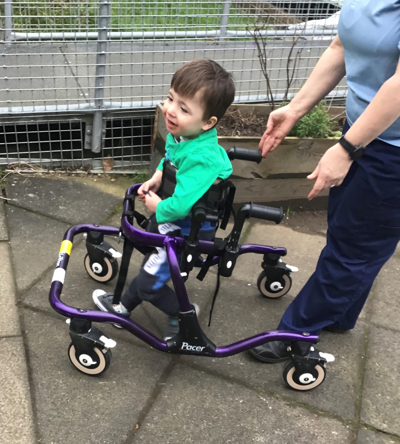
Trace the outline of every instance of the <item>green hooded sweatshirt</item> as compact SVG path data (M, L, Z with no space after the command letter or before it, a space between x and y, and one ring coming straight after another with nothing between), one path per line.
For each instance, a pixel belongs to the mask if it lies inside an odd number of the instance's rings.
M156 219L158 223L165 223L183 219L189 215L192 207L205 193L211 186L217 178L225 179L229 177L232 172L232 168L231 163L224 149L218 145L217 130L214 128L201 134L194 139L184 141L177 143L172 135L168 134L165 148L166 152L165 159L169 160L177 167L176 180L176 187L173 196L158 203L156 213ZM162 171L164 160L163 158L158 167Z

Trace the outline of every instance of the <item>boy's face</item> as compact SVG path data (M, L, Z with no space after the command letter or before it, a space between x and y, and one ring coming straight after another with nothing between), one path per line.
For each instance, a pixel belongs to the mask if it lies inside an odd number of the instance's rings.
M204 106L201 102L202 95L201 90L196 93L194 97L190 99L181 96L171 88L162 110L168 132L174 136L193 137L197 136L201 133L213 127L217 122L217 117L212 117L206 121L203 119L204 111Z

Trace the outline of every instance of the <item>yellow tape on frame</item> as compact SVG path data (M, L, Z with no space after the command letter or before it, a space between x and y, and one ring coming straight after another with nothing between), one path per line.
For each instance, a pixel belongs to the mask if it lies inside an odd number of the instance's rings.
M73 245L71 241L67 240L64 240L61 245L60 252L61 253L67 253L69 255L71 254L72 246Z

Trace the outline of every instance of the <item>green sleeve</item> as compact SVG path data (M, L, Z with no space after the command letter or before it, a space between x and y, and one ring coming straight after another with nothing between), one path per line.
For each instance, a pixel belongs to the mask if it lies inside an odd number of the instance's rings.
M166 157L162 158L157 168L157 170L163 170L163 165L165 158Z
M220 169L218 165L210 164L210 160L200 156L193 158L188 157L180 166L177 172L176 177L177 182L173 196L158 203L156 213L156 218L158 223L162 223L171 222L182 219L189 215L192 207L205 193L211 186L218 177Z

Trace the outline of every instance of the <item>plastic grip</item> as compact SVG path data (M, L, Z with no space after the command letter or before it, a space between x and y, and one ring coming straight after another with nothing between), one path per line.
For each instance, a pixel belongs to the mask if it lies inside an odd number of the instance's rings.
M283 217L283 208L279 208L252 204L249 215L251 217L257 218L274 222L278 224L282 221Z
M242 148L232 147L234 148L229 149L227 153L230 160L236 160L234 159L241 160L250 161L258 163L260 163L262 159L262 151L260 150L253 150Z

